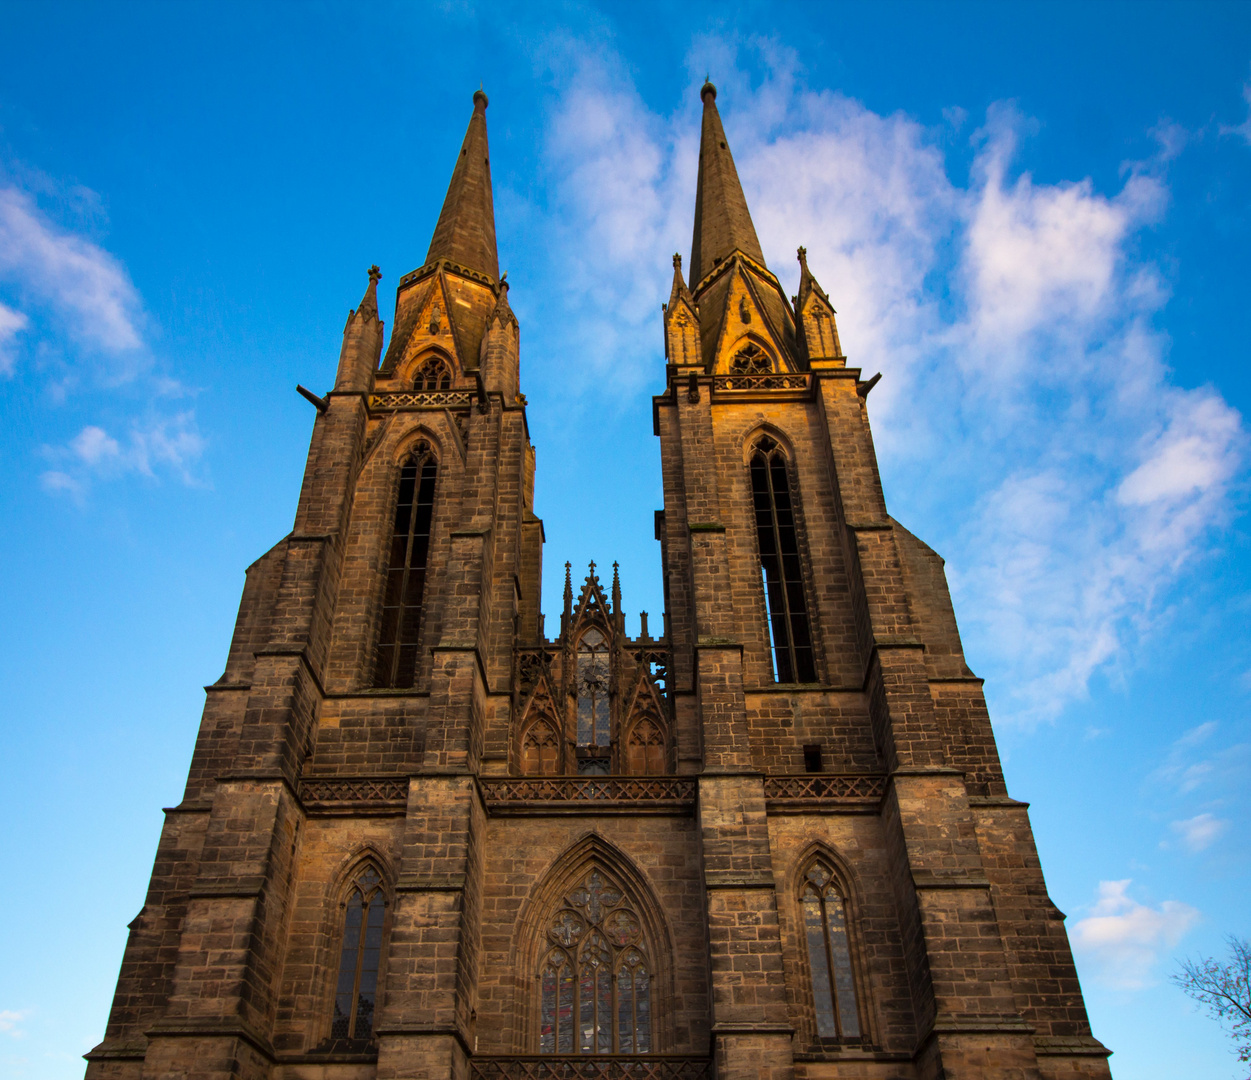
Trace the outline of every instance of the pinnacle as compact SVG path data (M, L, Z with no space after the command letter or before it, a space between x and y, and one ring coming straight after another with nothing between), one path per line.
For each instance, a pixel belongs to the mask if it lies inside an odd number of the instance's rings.
M359 317L378 319L379 315L377 301L377 283L382 277L379 267L375 264L369 268L368 275L369 283L361 302L354 314Z

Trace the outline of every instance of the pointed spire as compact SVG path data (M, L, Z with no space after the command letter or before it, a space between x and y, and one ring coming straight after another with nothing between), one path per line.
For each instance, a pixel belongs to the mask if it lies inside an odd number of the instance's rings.
M690 272L691 286L697 285L716 264L737 249L764 266L764 259L715 102L717 88L707 81L700 92L704 104Z
M571 577L571 563L567 561L565 565L566 574L565 579L564 594L563 598L565 615L567 616L571 614L572 608L573 595Z
M443 257L496 280L499 275L485 111L488 103L487 95L479 89L473 94L474 108L426 259L426 264Z
M674 274L670 298L667 308L671 310L679 300L686 300L694 308L693 299L682 274L682 259L680 254L675 253L673 257Z
M373 264L368 271L369 283L359 306L350 312L345 328L335 386L336 391L370 392L373 388L374 376L381 350L383 334L383 325L379 318L376 288L381 276L378 266Z
M612 606L614 615L618 617L622 616L621 605L621 590L619 578L619 565L617 561L613 562L613 579L611 592Z
M828 296L813 276L808 266L806 247L800 246L797 250L797 257L801 267L801 276L798 295L794 299L795 315L800 328L799 343L809 362L819 359L839 359L843 356L837 328L836 313Z

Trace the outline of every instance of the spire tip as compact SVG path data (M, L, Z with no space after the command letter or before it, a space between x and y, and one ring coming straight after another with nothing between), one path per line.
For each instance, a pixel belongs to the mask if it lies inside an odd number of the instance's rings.
M700 91L701 100L707 104L710 97L714 102L717 94L717 88L707 78Z
M480 84L480 88L473 93L473 100L475 107L475 111L485 111L489 103L489 99L483 90Z

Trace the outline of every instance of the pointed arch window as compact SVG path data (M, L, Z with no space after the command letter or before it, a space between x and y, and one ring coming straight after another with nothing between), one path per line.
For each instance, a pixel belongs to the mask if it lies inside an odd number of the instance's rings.
M661 775L667 771L664 730L659 721L653 717L643 716L633 724L626 742L626 772L635 775Z
M435 356L425 361L418 370L414 378L414 389L420 391L450 390L452 379L451 368L443 358Z
M524 775L555 775L559 772L560 754L560 743L554 726L546 719L539 719L530 725L523 736L521 754L521 770Z
M652 969L642 923L622 889L604 872L594 867L583 877L548 924L540 970L539 1049L541 1054L646 1054L652 1052Z
M785 454L775 440L765 435L756 443L750 462L751 483L774 677L778 683L816 682L816 672L801 564L793 500Z
M593 627L585 632L579 641L576 664L577 724L577 741L579 746L607 748L610 744L611 730L610 705L610 670L607 639L599 630Z
M353 880L345 907L342 940L331 1027L331 1041L361 1043L371 1039L373 1032L385 909L381 875L372 865L366 865Z
M771 358L764 350L754 343L749 343L732 358L729 367L730 374L739 375L747 375L768 374L773 372L773 363Z
M415 678L431 532L432 515L437 474L437 461L428 443L419 442L401 468L385 584L375 684L383 688L407 688L412 686Z
M820 860L808 870L802 885L800 897L810 972L817 1033L821 1039L858 1040L861 1035L848 937L846 905L832 870Z

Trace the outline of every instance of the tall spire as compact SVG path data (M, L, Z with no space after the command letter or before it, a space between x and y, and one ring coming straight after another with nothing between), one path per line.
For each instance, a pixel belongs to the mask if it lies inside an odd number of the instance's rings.
M496 280L499 276L485 112L488 102L486 94L480 89L473 94L474 108L426 259L427 263L443 257Z
M737 249L763 265L764 259L715 102L717 88L707 81L700 91L704 105L689 283L693 290L715 264Z

